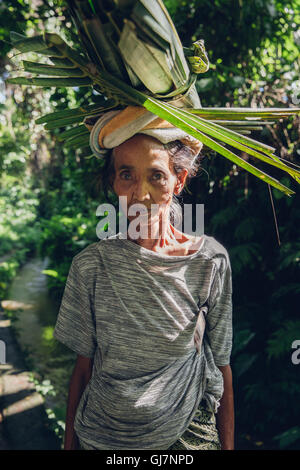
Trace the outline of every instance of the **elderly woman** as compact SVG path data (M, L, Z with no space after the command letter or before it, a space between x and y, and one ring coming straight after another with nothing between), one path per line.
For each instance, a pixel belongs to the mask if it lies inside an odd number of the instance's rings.
M194 237L177 230L171 220L174 215L174 196L179 195L187 179L194 175L201 143L186 135L178 135L162 121L151 127L142 123L136 132L122 133L122 138L105 146L101 133L107 138L117 127L108 126L106 118L97 129L97 142L101 148L112 149L105 155L104 180L119 197L124 196L129 210L136 204L143 205L145 212L139 216L140 236L132 237L132 232L115 234L88 246L73 258L66 285L54 333L55 337L77 353L77 360L70 380L64 449L109 450L181 449L200 450L234 448L234 420L232 378L230 363L232 340L232 286L230 260L226 249L212 237L205 235ZM135 215L128 215L128 221L134 221ZM111 119L120 119L120 112Z

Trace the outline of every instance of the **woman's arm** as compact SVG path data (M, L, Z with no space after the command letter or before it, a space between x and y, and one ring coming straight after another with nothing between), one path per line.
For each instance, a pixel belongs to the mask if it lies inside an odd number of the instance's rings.
M225 366L218 366L223 375L224 383L224 392L222 397L220 401L220 405L216 414L216 425L218 430L221 443L221 450L234 450L234 401L232 381L232 372L229 364Z
M79 441L74 429L74 420L77 408L85 388L90 379L92 371L93 359L78 355L74 369L70 380L67 407L66 423L64 445L64 450L79 450Z

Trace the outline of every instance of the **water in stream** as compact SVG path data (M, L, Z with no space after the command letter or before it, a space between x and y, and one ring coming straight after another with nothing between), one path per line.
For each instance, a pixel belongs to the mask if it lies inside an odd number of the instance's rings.
M19 344L24 353L31 370L38 372L43 380L50 380L56 393L55 397L47 397L47 404L53 409L63 410L66 406L69 380L75 363L76 354L53 338L53 332L59 308L60 302L54 301L49 295L47 287L47 275L41 272L47 268L49 262L48 258L41 259L36 257L25 263L12 283L6 300L11 300L11 310L15 310L13 302L21 302L25 304L16 313L16 318L13 322ZM8 310L10 304L6 302Z

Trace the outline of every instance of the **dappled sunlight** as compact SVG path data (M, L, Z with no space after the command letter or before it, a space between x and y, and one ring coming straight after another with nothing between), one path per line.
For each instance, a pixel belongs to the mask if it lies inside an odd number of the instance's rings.
M4 310L9 310L13 311L18 310L28 310L34 308L34 304L31 304L14 300L3 300L2 302L1 300L1 305Z

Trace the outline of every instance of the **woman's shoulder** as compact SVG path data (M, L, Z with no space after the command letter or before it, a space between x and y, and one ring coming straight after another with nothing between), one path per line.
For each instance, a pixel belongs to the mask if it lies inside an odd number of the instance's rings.
M97 246L98 242L95 242L91 243L86 246L73 257L73 261L75 261L75 263L79 262L84 261L87 259L91 259L95 257L95 253L97 249Z
M102 265L102 261L100 253L98 249L98 242L93 242L89 244L75 255L72 260L72 264L80 273L85 279L91 275L93 275L98 272Z
M74 256L72 262L82 271L89 271L96 270L96 268L102 268L105 262L104 254L109 252L113 256L117 255L118 250L115 250L116 245L114 244L120 242L120 232L116 234L109 236L105 238L89 244Z
M205 234L204 237L204 244L203 251L206 256L210 259L218 263L219 264L223 264L227 265L230 264L230 259L229 254L227 249L223 244L223 243L213 236Z

